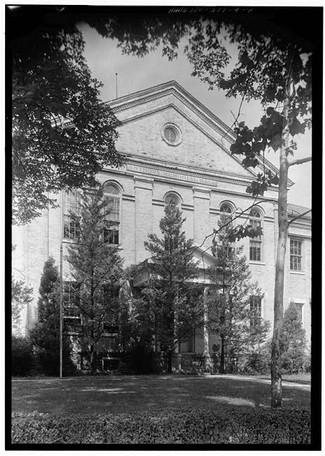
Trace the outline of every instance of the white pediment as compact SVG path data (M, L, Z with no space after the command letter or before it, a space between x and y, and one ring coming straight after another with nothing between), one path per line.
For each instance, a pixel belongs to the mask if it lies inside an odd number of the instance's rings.
M122 153L132 157L144 157L190 168L199 168L213 172L250 179L254 176L254 172L243 167L240 158L231 155L230 146L235 139L233 131L216 116L187 92L175 81L170 82L113 100L109 104L122 124L119 128L119 138L117 142L117 149ZM174 124L179 130L181 134L181 140L174 146L165 141L162 133L167 124Z
M194 246L191 250L193 251L192 255L193 259L196 263L199 268L202 269L206 270L211 267L215 265L215 258L211 254L197 246Z

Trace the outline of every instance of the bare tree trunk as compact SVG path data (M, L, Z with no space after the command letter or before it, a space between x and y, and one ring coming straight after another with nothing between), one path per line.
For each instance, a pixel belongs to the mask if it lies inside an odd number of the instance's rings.
M225 342L223 333L220 337L221 339L221 348L220 361L220 365L219 372L222 374L226 373L225 372Z
M287 207L288 167L287 148L289 144L289 127L288 122L282 134L283 142L280 152L279 190L278 197L278 224L279 230L278 237L276 263L275 278L274 301L274 323L272 343L271 364L271 408L280 408L282 405L282 385L281 364L280 339L283 322L283 306L285 260L288 228ZM284 106L284 118L286 122L288 118L289 99L287 95Z
M95 371L95 355L94 346L95 345L91 344L90 349L90 361L91 375L94 375Z
M91 374L92 376L95 372L95 356L94 335L94 289L93 270L92 272L91 281L90 298L91 310L90 314L91 318L91 326L90 335L91 339L90 348L90 360Z
M168 348L166 355L167 357L167 373L172 373L172 349Z

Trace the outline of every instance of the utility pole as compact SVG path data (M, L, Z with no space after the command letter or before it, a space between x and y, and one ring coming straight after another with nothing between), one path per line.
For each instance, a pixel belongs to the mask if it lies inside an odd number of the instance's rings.
M118 73L115 73L116 79L116 98L118 98Z
M63 282L62 278L63 276L62 272L63 262L63 248L62 243L61 241L60 252L60 378L64 377L63 376Z

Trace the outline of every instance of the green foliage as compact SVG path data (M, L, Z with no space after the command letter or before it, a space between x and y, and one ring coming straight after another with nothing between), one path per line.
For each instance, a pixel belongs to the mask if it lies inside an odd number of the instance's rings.
M106 165L119 165L122 161L115 148L115 143L117 136L116 127L120 124L109 107L101 102L99 90L102 84L92 77L83 55L84 43L81 33L73 22L61 23L56 27L51 24L40 23L28 33L23 33L26 29L26 25L20 29L15 28L16 17L23 13L20 6L19 11L10 11L9 18L12 22L12 36L8 34L8 48L12 66L12 145L13 223L23 224L40 215L42 210L56 204L55 197L47 194L65 188L78 188L94 185L95 175Z
M306 445L306 450L311 442L311 419L309 411L291 409L274 411L265 409L248 409L246 407L221 411L209 411L201 409L185 409L181 410L167 409L161 411L139 412L128 414L85 415L76 417L44 414L36 412L30 414L14 413L12 424L12 444L49 444L53 443L76 444L222 444L268 444L274 445L279 444Z
M220 229L217 238L213 240L212 251L215 258L215 263L209 270L210 277L215 286L210 290L208 298L209 314L209 324L210 330L219 336L220 342L219 348L220 352L220 372L233 368L231 361L243 355L253 358L259 354L264 343L269 329L269 323L262 320L251 305L251 299L261 299L262 295L257 283L250 283L251 274L246 257L242 255L242 247L237 247L230 242L229 236L233 228L229 225L223 226L223 220L219 222Z
M284 144L284 132L287 127L293 141L286 153L293 153L296 147L294 139L298 134L303 134L311 125L312 69L312 53L318 46L317 40L308 35L309 40L299 39L304 32L304 27L299 27L297 20L304 24L305 13L311 16L321 29L315 10L306 10L298 12L293 21L289 17L285 27L282 12L279 26L275 25L278 18L273 14L262 19L258 9L236 8L235 14L232 8L210 9L199 10L196 14L188 14L184 13L157 17L153 14L138 16L136 30L131 22L124 16L108 21L103 18L101 26L96 29L105 36L118 39L119 45L125 53L142 56L162 45L162 53L172 59L177 56L178 48L186 38L184 53L193 67L192 74L208 85L209 89L223 89L228 97L242 97L242 101L259 100L266 110L266 114L262 118L259 126L251 130L241 122L237 126L235 121L237 138L231 149L233 154L243 155L243 165L247 167L256 167L261 161L261 154L270 147L277 152ZM263 176L247 189L253 196L262 195L270 185L277 185L277 176L266 175L263 170ZM287 31L296 26L297 35ZM266 25L261 28L257 25L260 20ZM288 109L284 115L284 102Z
M202 306L198 296L200 292L198 287L193 281L198 274L198 269L192 257L193 241L186 238L182 227L184 220L179 209L172 202L165 207L165 216L160 222L161 238L154 234L149 235L145 247L151 255L151 277L147 286L142 292L143 301L137 301L137 320L142 320L146 327L148 336L151 341L155 340L156 345L160 344L161 348L171 354L177 341L185 338L192 333L195 326L199 326L202 320Z
M38 309L38 319L36 325L29 331L29 336L35 355L37 370L41 373L52 376L59 376L60 370L60 301L59 290L60 284L58 270L54 260L51 256L44 264L43 273L41 277L39 292ZM74 368L70 356L71 350L69 338L64 337L63 342L63 374L67 375L74 372Z
M134 341L130 348L127 351L127 352L121 355L121 365L120 372L124 374L125 373L140 374L157 374L162 372L162 369L160 365L160 354L153 352L152 347L147 344L148 343L143 343L139 337L140 342Z
M59 275L58 270L53 257L49 257L49 259L45 262L41 278L39 291L38 310L38 322L42 323L46 322L50 319L53 318L57 319L59 315Z
M21 322L21 312L24 306L26 306L34 299L32 298L33 288L27 287L23 281L19 281L12 278L11 281L11 305L12 325L12 329L14 333L19 332L19 326Z
M287 373L297 373L303 369L306 358L306 342L305 331L302 326L297 309L294 303L290 303L289 307L286 310L284 315L282 331L280 338L280 344L282 367Z
M13 335L11 342L11 374L14 376L24 376L30 374L34 368L35 362L33 354L32 346L28 338L20 337L14 337Z
M261 345L257 351L252 350L251 352L244 355L239 358L237 366L237 372L244 374L257 374L255 373L264 374L269 374L271 366L271 340L267 340L266 342Z
M69 246L67 259L71 267L71 276L79 288L75 290L76 296L75 303L82 318L82 322L78 336L83 350L89 353L92 373L95 369L95 359L100 341L105 331L104 322L114 326L119 324L119 314L127 312L127 306L120 301L118 295L123 273L122 267L123 261L120 256L117 246L106 242L105 233L112 223L107 218L109 210L101 189L84 194L81 204L80 214L71 214L72 218L80 227L79 238Z

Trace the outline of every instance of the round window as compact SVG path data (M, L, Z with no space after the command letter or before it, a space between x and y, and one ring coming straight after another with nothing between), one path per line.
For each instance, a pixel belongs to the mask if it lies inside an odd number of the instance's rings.
M175 146L181 143L181 133L179 129L176 125L170 124L166 124L168 125L165 125L162 132L162 136L164 140L167 144Z

